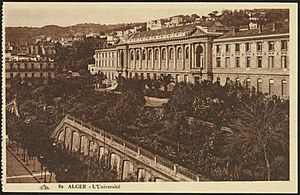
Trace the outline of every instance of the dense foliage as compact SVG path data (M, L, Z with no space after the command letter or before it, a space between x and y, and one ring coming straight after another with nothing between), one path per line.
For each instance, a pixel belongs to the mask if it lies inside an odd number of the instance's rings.
M238 83L229 82L224 86L206 81L196 85L185 83L177 83L170 96L168 103L162 108L145 107L144 91L145 81L131 79L119 78L119 92L95 92L91 83L95 80L90 77L78 77L74 78L63 78L45 86L43 92L38 93L39 89L30 99L20 101L20 109L22 113L26 112L36 116L48 126L48 132L54 129L56 124L62 119L63 115L67 113L123 138L155 153L214 180L289 180L289 101L281 100L276 97L268 97L247 88ZM54 108L54 113L45 115L50 117L42 118L43 114L38 114L39 109L32 109L33 105L45 105ZM12 124L19 125L23 124L10 121L8 127ZM8 132L18 137L18 132ZM46 128L37 125L35 129ZM38 123L33 121L32 125Z

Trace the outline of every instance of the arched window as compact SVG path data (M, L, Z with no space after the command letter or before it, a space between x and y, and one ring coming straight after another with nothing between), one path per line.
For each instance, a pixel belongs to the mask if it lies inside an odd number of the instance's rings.
M231 84L231 80L228 76L226 79L226 85L230 85Z
M136 60L139 60L140 54L139 50L137 50L136 55Z
M169 59L172 60L174 59L174 49L172 47L170 50L170 54Z
M134 59L134 54L132 50L131 53L131 58L130 56L132 62Z
M202 64L203 60L203 49L201 45L198 45L196 49L196 67L203 67L203 62Z
M177 59L181 59L182 57L182 48L178 48Z
M274 81L275 80L271 79L269 81L269 94L272 94L270 95L274 94Z
M158 60L159 56L159 52L157 48L155 51L155 55L154 59L157 60Z
M142 55L142 60L145 60L146 58L146 52L147 51L143 50Z
M250 86L250 82L251 82L250 78L247 78L246 81L246 87L249 88Z
M287 82L284 78L284 80L282 80L282 96L287 96Z
M186 55L185 56L187 60L189 57L189 48L186 48L186 54L185 52Z
M122 50L120 53L120 64L123 69L124 66L124 53Z
M162 49L162 60L166 60L166 49Z
M257 90L258 92L262 92L262 79L259 78L257 81Z
M151 60L152 58L152 50L149 50L148 55L148 60Z

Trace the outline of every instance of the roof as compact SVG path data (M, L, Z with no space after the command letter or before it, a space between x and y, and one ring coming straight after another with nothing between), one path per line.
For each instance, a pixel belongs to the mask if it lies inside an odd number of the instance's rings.
M280 23L276 24L276 27L274 32L273 29L273 24L268 24L262 27L262 30L259 34L259 29L252 29L241 31L235 32L235 33L232 31L226 33L218 38L218 39L229 38L254 36L266 35L279 34L289 33L289 24L286 22L282 23Z
M206 32L202 27L206 26L207 25L203 25L196 23L198 24L193 24L177 26L176 27L159 29L155 30L145 31L132 35L127 42L133 42L146 41L163 39L176 38L206 35L212 35L214 34L219 35L221 34L210 32Z
M157 29L157 30L144 31L139 33L134 34L130 39L131 40L142 38L152 37L164 35L168 35L182 33L190 33L195 30L195 26L193 25L181 25L183 26L178 26L170 28Z

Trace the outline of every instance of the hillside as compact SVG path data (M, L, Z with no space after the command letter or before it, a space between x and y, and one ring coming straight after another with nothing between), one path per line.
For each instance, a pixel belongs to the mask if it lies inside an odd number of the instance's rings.
M38 36L45 35L46 37L50 37L53 39L59 39L60 37L69 35L74 34L87 34L92 32L95 33L108 33L117 30L124 30L132 28L136 26L140 26L145 24L143 23L121 24L108 25L102 24L87 23L83 24L79 24L71 26L65 27L63 27L55 25L49 25L42 27L39 28L35 27L5 27L5 34L6 42L31 42L35 40L35 38L40 37Z

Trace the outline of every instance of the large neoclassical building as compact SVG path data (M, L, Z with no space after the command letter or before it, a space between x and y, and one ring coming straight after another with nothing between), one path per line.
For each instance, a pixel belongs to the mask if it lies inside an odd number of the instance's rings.
M153 79L157 78L163 74L170 74L176 82L184 81L189 82L196 83L204 79L216 81L218 80L223 84L229 79L240 82L249 86L253 86L258 90L266 93L273 94L286 98L288 97L289 73L289 53L288 49L289 39L289 27L287 23L272 24L261 27L257 29L224 31L211 30L195 24L179 26L172 28L161 29L141 32L133 35L125 42L121 42L112 47L98 50L95 51L95 64L89 66L89 71L94 74L100 71L106 74L109 80L113 80L116 76L122 75L128 78Z

